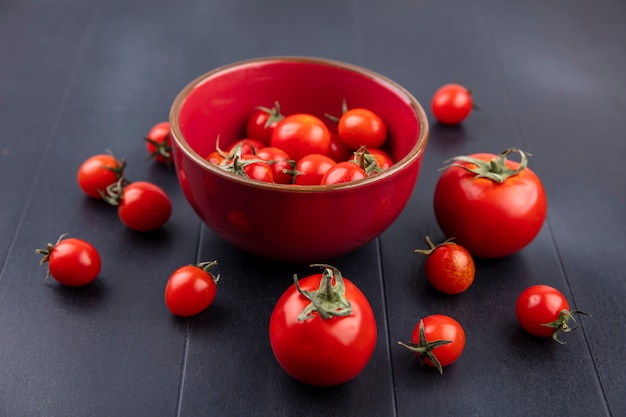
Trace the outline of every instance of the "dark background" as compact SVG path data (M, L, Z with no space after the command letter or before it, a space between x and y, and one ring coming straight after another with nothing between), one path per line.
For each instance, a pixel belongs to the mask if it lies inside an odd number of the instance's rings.
M622 165L626 152L626 4L621 0L438 0L346 1L140 0L0 0L0 416L413 416L417 415L626 416L625 315L626 190ZM221 65L248 58L273 55L305 55L338 59L374 70L404 85L427 109L432 126L420 179L402 216L378 239L355 252L331 261L369 297L378 321L379 337L373 359L355 380L333 389L315 389L296 383L276 364L267 339L268 314L295 272L304 277L311 269L270 263L238 251L201 225L184 199L172 170L145 159L144 135L152 125L167 118L173 98L192 78ZM549 199L548 219L536 240L521 252L505 259L477 262L476 283L464 294L450 298L430 290L421 271L423 259L412 251L424 246L424 235L443 240L432 211L432 195L442 161L458 154L501 151L515 145L531 153L530 166L542 179ZM128 160L128 177L156 182L170 194L175 211L164 229L147 235L130 232L118 221L115 210L83 195L74 181L77 168L85 158L108 149ZM579 318L580 330L563 336L565 345L529 336L518 327L513 309L518 293L528 286L542 282L562 289L574 307L594 314ZM420 369L414 356L395 343L408 337L419 317L440 312L457 318L467 330L467 347L462 357L440 375L432 369ZM99 279L87 287L72 290L47 279L34 251L64 233L90 241L99 249L104 263ZM218 258L221 277L215 304L193 319L177 319L164 307L163 292L168 275L180 265ZM459 127L442 127L431 118L429 99L441 84L456 81L471 87L480 110Z

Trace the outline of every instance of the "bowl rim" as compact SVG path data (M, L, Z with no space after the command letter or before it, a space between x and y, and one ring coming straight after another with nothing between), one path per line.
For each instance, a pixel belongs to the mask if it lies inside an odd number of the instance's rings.
M177 144L181 151L197 165L206 170L219 176L237 183L252 187L277 191L304 193L349 189L361 187L367 184L380 182L387 178L395 175L421 157L426 147L429 137L429 126L426 112L420 103L409 91L393 80L372 70L353 64L333 59L305 56L290 55L286 56L273 56L252 58L238 61L217 67L197 77L185 86L175 98L171 107L169 116L171 140ZM279 62L282 61L324 65L350 71L385 85L406 98L417 117L420 128L420 134L415 144L405 157L398 161L390 167L375 175L353 181L335 184L323 185L303 185L270 183L254 180L233 174L219 168L204 158L191 147L182 134L178 121L181 110L187 97L196 87L217 74L242 66L247 66L253 64Z

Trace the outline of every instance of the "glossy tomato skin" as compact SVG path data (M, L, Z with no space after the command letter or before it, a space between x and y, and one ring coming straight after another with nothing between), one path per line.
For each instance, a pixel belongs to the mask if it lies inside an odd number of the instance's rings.
M324 175L321 180L321 185L335 184L353 181L367 177L367 173L363 169L353 162L349 161L345 161L333 165Z
M428 281L432 287L443 293L452 295L461 293L467 290L473 282L475 277L475 264L470 254L466 249L459 245L449 242L436 247L428 257L425 264L425 273Z
M569 303L563 294L555 288L545 285L535 285L524 290L519 296L516 303L516 315L521 326L530 334L540 337L552 337L554 333L554 328L543 325L553 322L558 319L561 311L570 309Z
M433 314L422 319L424 326L424 331L427 343L439 340L448 340L452 342L438 347L432 351L442 366L447 366L455 362L461 355L464 350L466 339L465 331L459 322L453 318L449 316L441 314ZM412 334L412 341L418 344L420 340L419 323L415 327ZM431 359L425 358L424 363L429 366L435 366Z
M51 249L47 260L50 275L61 284L74 287L87 285L93 281L99 275L101 268L101 259L99 254L95 247L88 242L80 239L72 238L68 238L60 241Z
M537 236L545 220L547 211L547 202L543 185L535 173L528 168L500 183L484 178L479 178L460 167L452 166L444 170L437 183L434 195L434 209L437 221L443 232L449 237L454 237L456 242L464 247L474 256L486 258L498 258L510 255L524 248ZM489 161L497 156L492 154L482 153L470 155L470 157ZM518 162L507 160L507 166L514 170L520 166ZM460 160L458 164L469 165Z
M97 199L102 199L100 192L105 192L108 186L116 183L121 175L122 162L117 160L114 156L107 154L99 154L90 157L81 164L77 172L77 182L81 190L90 197Z
M266 146L270 144L272 133L278 122L283 118L280 114L278 109L275 107L271 109L267 108L259 108L255 110L249 118L246 124L246 133L247 137L260 141Z
M170 127L170 123L166 121L155 124L149 131L146 136L146 145L148 153L150 156L154 157L157 162L165 164L167 163L171 163L171 148Z
M435 92L431 101L431 108L436 119L441 123L451 125L455 125L460 123L468 117L473 107L473 100L470 90L459 84L451 83L443 86Z
M241 157L241 162L246 163L246 161L263 161L261 162L256 162L248 163L244 165L243 169L248 178L255 180L264 182L273 183L274 181L272 170L268 164L259 157L255 155L251 154L246 154Z
M266 161L271 169L272 173L273 181L280 184L289 184L293 183L293 176L291 173L293 170L293 163L288 154L284 151L278 148L272 147L264 147L257 151L256 156Z
M277 360L283 369L293 378L306 384L317 386L335 386L346 382L357 376L369 361L376 345L377 334L375 318L371 307L364 294L350 281L345 278L345 294L353 309L351 315L323 320L315 312L313 317L300 321L297 316L310 302L296 290L294 284L280 297L270 317L269 333L271 346ZM320 286L321 273L301 279L299 282L302 289L312 291Z
M296 114L285 117L282 121L277 124L272 135L271 142L271 147L277 147L283 150L293 159L297 161L307 154L318 153L326 155L330 147L330 133L324 122L315 116L307 114Z
M296 166L296 174L294 182L299 185L320 185L323 177L328 170L333 167L336 163L333 159L327 156L319 154L309 154L299 160Z
M187 265L177 269L171 274L166 285L165 294L166 305L172 314L183 317L189 317L200 313L210 306L214 301L217 291L216 280L211 274L199 267L194 265Z
M377 148L383 145L387 136L387 127L381 118L376 114L368 109L360 108L356 108L345 111L342 115L339 120L337 128L340 140L350 148L355 150L362 146Z
M145 232L157 229L164 225L170 217L172 210L171 200L164 190L152 183L143 181L138 181L127 185L123 190L121 198L118 207L118 215L122 223L132 230L141 232Z
M230 155L229 160L233 157L235 153L239 152L239 155L242 156L252 154L256 154L257 151L262 148L266 145L264 143L258 140L250 138L244 138L236 141L229 146L226 153Z

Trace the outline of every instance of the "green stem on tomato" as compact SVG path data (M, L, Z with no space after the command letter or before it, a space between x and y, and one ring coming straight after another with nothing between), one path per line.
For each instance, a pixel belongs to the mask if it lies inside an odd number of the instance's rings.
M345 284L342 276L339 270L332 266L324 264L312 264L311 268L316 266L324 268L318 290L310 291L301 288L299 284L297 275L294 274L294 283L298 292L311 302L298 314L298 320L303 321L309 318L314 317L313 312L317 312L323 320L333 317L350 315L352 311L351 303L345 298Z
M518 148L509 148L500 153L498 156L488 161L468 156L458 156L443 162L447 165L442 168L443 169L456 166L476 175L475 178L486 178L498 183L502 183L507 179L522 172L527 166L527 154ZM507 163L507 157L512 151L520 154L520 160L519 167L515 169L508 168ZM468 163L475 166L473 167L453 161L459 161Z

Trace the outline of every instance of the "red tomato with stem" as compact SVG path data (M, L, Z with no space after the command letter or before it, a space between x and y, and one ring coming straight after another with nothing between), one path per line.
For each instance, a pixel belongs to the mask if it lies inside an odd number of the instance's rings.
M335 386L346 382L357 376L364 368L370 359L376 345L377 333L375 317L367 298L352 282L344 278L337 269L329 265L312 265L324 268L324 273L309 276L300 280L294 275L295 283L282 294L275 306L270 318L269 329L270 343L274 354L281 367L293 378L306 384L317 386Z
M460 123L468 117L474 106L471 91L459 84L451 83L443 86L435 92L431 101L431 108L436 119L441 123L451 125L455 125Z
M155 124L151 129L150 129L145 138L149 158L154 158L157 162L165 164L172 164L170 129L170 123L166 121Z
M246 177L250 179L264 182L273 183L274 181L272 169L268 163L255 155L249 154L247 155L243 155L238 162L234 162L235 166L239 163L242 170Z
M393 165L393 161L390 155L384 151L376 148L361 147L353 153L352 161L363 169L368 176L381 172L386 169L387 169Z
M124 160L119 160L110 154L99 154L90 157L82 162L77 172L77 182L81 190L90 197L98 199L102 199L102 195L110 185L115 184L124 175L124 171L126 164Z
M326 172L336 164L334 160L327 156L320 154L309 154L300 159L296 165L294 183L298 185L320 185L322 179Z
M105 199L108 203L118 207L118 216L124 225L133 230L140 232L152 231L161 227L165 224L171 215L172 210L172 206L170 198L164 190L158 186L152 183L144 181L133 182L125 186L123 177L116 185L108 187Z
M271 169L274 182L281 184L293 184L293 177L292 173L295 163L294 161L290 159L288 154L284 151L275 147L265 147L258 150L256 154L257 157L266 161Z
M438 314L434 314L426 317L420 320L413 330L411 342L399 342L397 343L415 353L419 360L420 366L424 364L437 368L441 375L443 372L443 367L454 363L461 355L464 349L466 341L466 336L463 328L460 323L453 318L446 315Z
M434 210L438 224L448 237L455 237L455 242L464 247L474 256L486 258L497 258L511 255L528 245L539 233L547 214L547 201L543 186L537 175L527 167L527 158L525 153L513 147L497 155L483 153L453 158L441 175L436 185L434 195ZM522 162L509 161L506 156L512 152L519 152Z
M175 270L170 276L166 285L165 292L165 301L167 306L171 313L178 316L187 317L198 314L210 306L214 300L217 292L217 283L219 279L219 275L215 276L208 272L210 268L216 265L217 261L203 262L196 265L186 265Z
M350 148L355 150L363 146L375 148L381 147L385 142L387 135L387 128L383 120L375 113L367 109L361 108L354 108L344 112L338 122L337 130L340 140Z
M367 173L358 165L351 161L345 161L333 165L324 175L321 180L321 185L326 185L335 184L353 181L368 177Z
M436 246L435 246L427 235L426 239L429 249L425 250L415 250L416 253L420 253L427 256L425 267L426 278L432 287L445 294L459 294L467 290L473 282L475 277L475 264L469 252L461 246L456 244L450 239Z
M545 285L534 285L524 290L519 296L516 303L516 315L521 326L529 333L535 336L542 337L551 337L556 341L562 344L566 343L557 338L560 332L570 332L576 329L569 325L570 320L575 321L573 315L578 314L590 315L589 314L578 310L570 311L570 307L568 302L564 295L558 289Z
M279 103L276 101L274 107L270 108L261 106L257 107L246 123L246 136L259 141L266 145L266 146L270 144L272 134L275 127L284 117L281 113Z
M95 247L88 242L84 240L74 238L64 239L67 234L62 234L54 245L49 243L45 249L37 249L36 253L44 255L39 264L48 263L48 274L61 284L74 287L87 285L93 281L99 275L101 268L101 259L99 254Z
M236 153L241 156L248 155L255 155L257 151L265 146L265 144L255 139L245 138L236 141L229 146L226 153L228 154L227 159L232 159Z
M285 117L282 121L277 124L272 135L271 142L271 147L277 147L283 150L293 159L297 161L307 154L316 153L327 155L330 147L330 133L324 122L315 116L307 114L296 114Z

